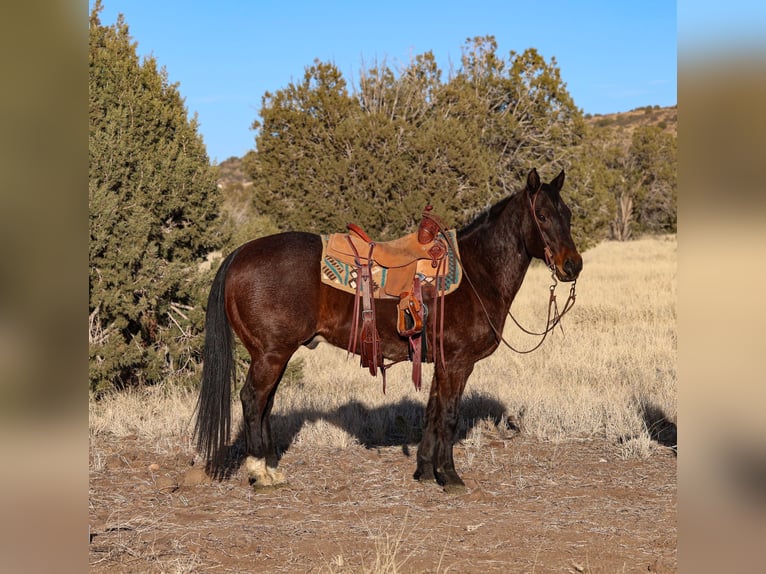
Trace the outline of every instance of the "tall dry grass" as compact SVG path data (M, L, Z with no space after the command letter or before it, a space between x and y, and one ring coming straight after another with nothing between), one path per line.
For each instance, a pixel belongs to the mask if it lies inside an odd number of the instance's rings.
M584 270L577 284L577 303L564 322L564 334L556 330L538 351L522 356L502 346L490 357L478 363L468 384L461 411L463 420L462 433L466 443L481 446L482 430L495 424L513 424L527 434L546 440L561 440L576 437L600 437L623 443L625 456L647 455L660 426L676 419L676 366L677 344L676 315L676 236L669 236L622 243L606 242L584 254ZM347 359L345 351L322 344L316 350L300 349L293 360L302 364L303 378L284 381L277 394L273 415L273 427L278 443L342 447L357 443L382 444L418 442L431 368L425 366L423 391L417 393L412 387L408 363L393 367L388 374L387 394L383 395L380 382L358 367L358 358ZM90 427L92 443L102 434L135 435L154 441L158 450L180 442L191 447L190 432L196 395L167 384L161 387L110 395L98 401L90 400ZM511 311L527 328L540 329L545 321L550 273L541 265L532 266ZM521 333L509 319L505 331L506 338L519 348L532 347L537 339ZM559 285L558 298L563 304L569 284Z

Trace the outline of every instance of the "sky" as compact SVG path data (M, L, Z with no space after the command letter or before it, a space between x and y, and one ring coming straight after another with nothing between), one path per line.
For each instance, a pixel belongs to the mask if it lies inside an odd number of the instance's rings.
M601 114L625 111L648 105L671 106L677 103L677 41L676 2L665 0L548 0L544 2L509 0L440 1L388 0L383 2L315 0L231 0L220 2L193 0L103 0L102 25L111 25L122 12L140 56L152 55L167 71L170 82L177 82L190 116L196 113L210 160L219 163L232 156L240 157L256 146L252 122L258 118L264 92L274 92L302 79L305 68L317 60L334 63L352 89L358 80L360 69L384 62L395 70L417 55L432 51L445 81L451 65L459 68L461 49L469 37L493 35L498 43L497 55L507 60L510 52L534 47L548 61L555 56L563 80L578 107L585 113Z

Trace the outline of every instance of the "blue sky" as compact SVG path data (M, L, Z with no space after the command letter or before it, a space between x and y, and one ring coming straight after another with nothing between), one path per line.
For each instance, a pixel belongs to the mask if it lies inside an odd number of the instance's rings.
M351 87L356 83L362 65L385 61L393 70L414 56L432 50L445 80L451 63L459 66L462 47L468 37L493 35L498 42L498 55L507 58L509 52L535 47L546 60L555 57L571 96L585 113L611 113L648 105L668 106L677 104L677 61L676 3L668 0L623 1L619 0L548 0L544 2L508 0L441 1L389 0L384 2L279 0L237 1L103 0L102 25L113 25L118 13L123 13L140 56L151 55L166 68L171 82L177 82L190 114L197 113L202 134L211 160L220 162L254 148L254 132L249 128L259 113L264 92L278 90L302 78L305 67L317 59L334 62Z

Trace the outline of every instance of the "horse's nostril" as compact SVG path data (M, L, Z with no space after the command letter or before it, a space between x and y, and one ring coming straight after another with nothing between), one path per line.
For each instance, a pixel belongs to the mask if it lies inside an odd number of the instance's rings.
M569 258L564 262L564 271L570 276L578 275L582 268L582 262L580 258L575 261Z

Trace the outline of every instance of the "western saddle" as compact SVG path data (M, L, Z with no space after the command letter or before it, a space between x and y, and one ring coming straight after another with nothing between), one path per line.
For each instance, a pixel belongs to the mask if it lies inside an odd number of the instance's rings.
M375 316L375 299L398 299L397 332L409 340L410 358L413 363L412 381L418 390L421 385L421 363L424 357L425 329L428 310L423 301L423 288L434 288L435 311L441 306L440 332L443 332L444 295L457 288L461 275L457 259L454 230L445 231L440 219L432 213L432 205L424 209L418 231L387 242L375 242L356 224L348 224L348 233L339 233L323 236L322 278L323 282L355 294L354 312L348 348L349 353L355 353L359 342L362 367L367 367L372 375L376 376L379 367L383 375L383 389L385 393L385 369L392 365L384 365ZM434 317L432 343L436 342L436 313ZM358 328L361 308L361 333ZM441 359L444 363L443 350L440 345Z

